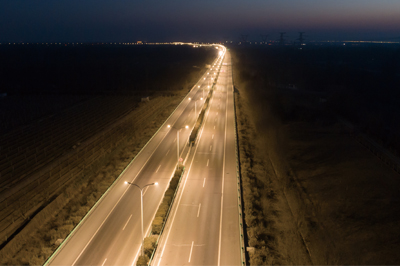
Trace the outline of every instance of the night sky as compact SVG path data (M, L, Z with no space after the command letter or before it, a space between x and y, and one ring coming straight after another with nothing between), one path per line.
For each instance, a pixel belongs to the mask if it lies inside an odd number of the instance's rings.
M249 34L248 40L261 41L260 34L268 34L271 40L277 40L280 32L287 32L287 39L296 39L299 31L306 31L307 40L384 40L400 41L400 0L249 0L101 0L0 0L0 42L133 42L139 40L155 42L160 41L220 41L229 40L238 41L241 34Z

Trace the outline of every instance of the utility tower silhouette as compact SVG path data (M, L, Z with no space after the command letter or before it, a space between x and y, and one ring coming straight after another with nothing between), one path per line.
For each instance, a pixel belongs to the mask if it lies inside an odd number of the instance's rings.
M267 43L267 41L268 35L266 35L260 34L261 38L263 43Z
M285 33L286 35L286 32L280 32L280 36L279 43L280 45L284 45L284 43L285 39L283 37Z
M295 40L298 40L300 45L302 45L304 42L304 33L306 32L299 32L299 38Z
M247 44L247 39L248 35L241 34L240 39L241 42L245 44L246 42Z

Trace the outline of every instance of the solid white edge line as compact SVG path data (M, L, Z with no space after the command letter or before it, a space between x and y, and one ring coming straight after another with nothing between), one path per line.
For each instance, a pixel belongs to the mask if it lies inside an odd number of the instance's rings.
M191 250L190 251L189 258L188 262L190 262L193 248L194 242L195 241L192 241Z
M122 230L124 230L126 227L132 216L132 214L131 214L124 226Z
M225 169L226 157L226 145L227 131L228 109L227 111L228 99L228 94L226 90L226 105L225 110L226 114L225 119L225 128L224 147L223 165L222 180L221 199L221 205L220 224L219 238L218 257L218 266L220 266L221 254L220 255L221 251L222 228L223 208L223 204L224 184Z

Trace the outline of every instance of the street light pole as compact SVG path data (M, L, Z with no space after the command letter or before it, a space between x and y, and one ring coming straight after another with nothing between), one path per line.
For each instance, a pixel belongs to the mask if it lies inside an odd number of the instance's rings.
M141 252L141 256L144 256L144 237L143 220L143 191L145 187L153 185L158 185L158 182L153 183L149 184L146 185L142 188L137 185L130 182L125 181L125 184L127 184L135 186L140 189L141 197L141 223L142 241Z
M179 154L180 156L179 151L179 134L180 130L182 130L184 128L188 129L189 128L186 124L186 126L179 129L175 128L177 131L177 139L176 137L177 145L177 160L179 165L179 158L180 160ZM166 126L169 128L172 126L168 125Z

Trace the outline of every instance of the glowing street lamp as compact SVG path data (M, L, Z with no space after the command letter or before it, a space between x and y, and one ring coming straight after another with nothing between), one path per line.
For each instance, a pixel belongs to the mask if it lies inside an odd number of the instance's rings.
M142 187L139 186L130 182L126 181L123 183L128 184L134 186L140 189L141 193L141 222L142 240L141 255L144 256L144 238L143 221L143 191L145 187L153 185L158 185L158 182L148 184Z

